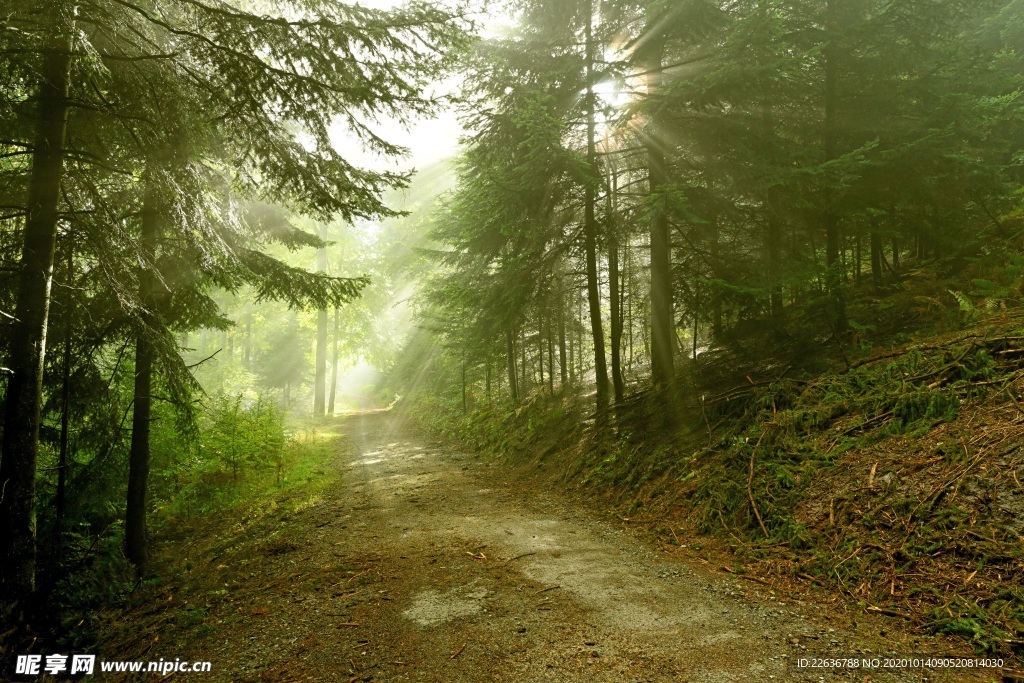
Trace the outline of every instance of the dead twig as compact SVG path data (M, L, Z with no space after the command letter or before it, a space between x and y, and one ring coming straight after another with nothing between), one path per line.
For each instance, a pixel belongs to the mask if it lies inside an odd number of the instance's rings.
M884 608L873 605L868 605L866 610L889 616L898 617L905 619L909 621L914 621L914 617L902 612L888 608Z
M468 643L464 643L456 652L449 657L448 661L452 661L462 653L467 647Z
M775 589L775 585L767 581L754 576L743 574L737 574L738 579L739 578L757 583L773 589Z
M758 448L762 440L769 430L769 428L765 428L752 451L749 463L749 469L747 485L747 490L748 498L758 522L766 538L770 538L770 534L767 530L753 496L752 488L755 470L755 459Z
M536 555L536 552L530 552L518 555L505 561L506 564L519 559L529 556Z
M929 493L914 509L908 519L913 520L916 514L923 506L948 487L956 483L966 475L970 470L982 460L987 453L986 451L982 451L957 473L952 477L943 482Z

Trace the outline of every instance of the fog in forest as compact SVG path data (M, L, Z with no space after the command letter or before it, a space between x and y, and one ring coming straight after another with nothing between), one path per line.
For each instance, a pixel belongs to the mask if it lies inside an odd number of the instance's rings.
M342 647L310 624L306 650L270 653L230 640L283 606L296 590L311 608L294 620L324 613L359 638L315 680L399 680L406 658L421 680L703 680L805 680L811 665L777 669L808 647L832 663L844 652L959 653L1003 680L1019 680L1024 607L1021 539L1024 217L1024 3L1020 0L528 0L452 3L225 0L9 0L0 16L0 335L4 405L0 465L0 680L72 675L26 657L61 651L203 660L200 645L223 641L212 680L298 680L293 666ZM678 618L724 596L749 598L738 625L710 616L699 638ZM839 637L764 606L782 597L813 615L860 609ZM491 604L503 634L476 651L456 631L461 618L481 629ZM576 512L633 534L621 546L578 525ZM738 592L695 578L698 564L751 584ZM400 648L412 642L443 652L452 676ZM777 652L742 663L736 654L784 634ZM530 649L560 628L550 665ZM655 634L649 663L632 646L644 628ZM289 646L296 621L264 619ZM276 609L242 595L249 583L280 602ZM386 577L381 558L420 563ZM587 630L590 604L612 645ZM149 647L115 622L141 625ZM691 575L692 595L666 582ZM314 565L341 577L310 579Z

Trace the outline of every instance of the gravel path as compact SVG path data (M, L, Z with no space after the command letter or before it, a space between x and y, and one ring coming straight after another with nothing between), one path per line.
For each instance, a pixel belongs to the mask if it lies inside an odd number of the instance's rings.
M862 620L858 630L829 621L828 609L773 595L768 587L710 571L649 548L628 534L597 521L559 497L522 488L505 469L402 432L398 420L385 413L363 413L339 422L350 446L339 456L340 484L321 500L286 518L260 560L235 567L232 598L219 611L233 618L215 620L205 651L226 680L437 681L453 682L500 681L619 682L916 681L993 680L992 676L922 670L837 672L796 668L797 657L878 656L923 650L878 636L886 622Z

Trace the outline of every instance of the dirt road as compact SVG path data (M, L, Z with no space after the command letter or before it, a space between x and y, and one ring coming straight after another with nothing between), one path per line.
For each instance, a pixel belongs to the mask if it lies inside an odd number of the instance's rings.
M282 517L254 561L239 544L221 558L228 598L210 608L203 658L212 660L216 669L201 680L443 681L448 682L507 681L677 681L700 682L993 680L987 677L922 670L890 672L801 670L796 658L922 654L925 646L878 636L885 622L862 622L857 633L829 620L829 610L771 594L769 587L703 569L646 547L626 533L595 520L554 495L522 489L503 468L403 432L398 421L385 413L365 413L338 422L350 445L339 454L340 483L323 497Z

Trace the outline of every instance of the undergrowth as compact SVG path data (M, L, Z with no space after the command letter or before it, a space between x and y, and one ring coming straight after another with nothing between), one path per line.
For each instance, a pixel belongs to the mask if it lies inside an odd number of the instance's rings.
M99 534L70 534L80 557L56 586L51 600L52 614L61 621L61 646L86 650L93 645L96 631L93 622L101 608L123 604L138 588L161 582L160 548L189 536L200 527L239 517L250 521L278 511L278 500L300 489L306 496L316 496L319 486L326 486L325 467L331 448L330 436L313 424L286 425L283 413L272 404L258 399L251 401L229 396L216 399L204 414L197 440L184 442L169 423L155 422L152 442L151 511L148 522L156 556L147 576L140 579L122 553L121 517L111 509L112 523Z

